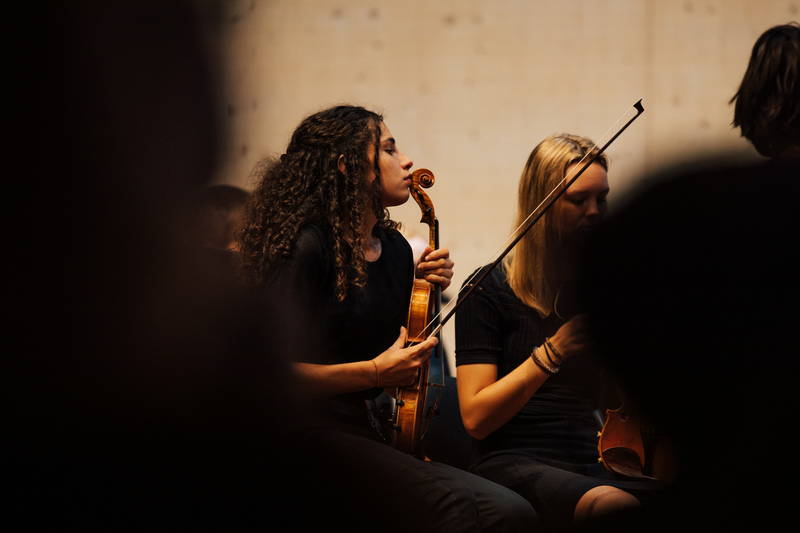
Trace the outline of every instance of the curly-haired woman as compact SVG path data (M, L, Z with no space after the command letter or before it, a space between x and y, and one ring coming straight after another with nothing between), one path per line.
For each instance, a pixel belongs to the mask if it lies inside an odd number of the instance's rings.
M405 323L414 275L446 288L452 276L453 263L446 249L426 250L420 263L414 266L411 250L385 209L408 201L412 161L397 148L396 142L380 115L360 107L339 105L307 117L294 132L284 155L261 165L242 237L241 251L245 274L254 285L276 284L291 287L291 299L303 309L308 327L321 341L313 354L302 354L295 365L300 384L316 398L314 411L322 415L307 432L325 459L308 483L332 488L325 493L338 501L352 526L370 526L394 530L425 530L443 527L449 531L531 529L536 517L529 504L506 488L447 465L422 461L384 444L368 405L384 388L410 384L437 341L434 337L415 346L405 347Z

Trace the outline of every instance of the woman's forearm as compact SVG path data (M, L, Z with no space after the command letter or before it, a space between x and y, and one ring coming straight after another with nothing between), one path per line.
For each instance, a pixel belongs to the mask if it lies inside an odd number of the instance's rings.
M302 385L315 396L327 396L355 392L369 389L377 386L377 377L375 367L371 360L350 363L330 364L294 363L295 374Z
M488 379L487 375L480 370L474 373L470 367L476 367L480 365L466 365L459 367L458 379L460 410L467 433L478 439L483 439L513 418L546 380L548 375L538 367L528 358L514 370L500 379L496 381L496 367L494 367L495 379Z

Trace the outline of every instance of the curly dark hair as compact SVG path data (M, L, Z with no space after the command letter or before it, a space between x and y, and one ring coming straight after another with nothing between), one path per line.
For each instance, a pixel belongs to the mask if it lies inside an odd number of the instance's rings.
M280 158L263 160L256 167L254 173L257 183L248 205L243 229L240 235L241 258L244 276L251 284L262 285L269 280L275 267L291 255L300 230L307 224L314 223L329 234L335 278L335 293L338 301L344 301L351 286L362 287L366 284L366 268L361 231L366 209L372 209L377 219L376 229L397 227L380 201L380 175L378 165L381 115L361 107L341 105L316 113L303 120L294 132L285 153ZM369 192L367 178L372 169L376 177ZM371 170L368 156L369 150L373 150L374 162ZM338 163L341 155L346 172L341 172Z
M768 157L779 156L789 148L800 146L800 70L800 25L796 22L770 28L761 35L754 45L747 69L737 92L729 102L736 102L732 126L741 128L741 135L751 141L759 153Z

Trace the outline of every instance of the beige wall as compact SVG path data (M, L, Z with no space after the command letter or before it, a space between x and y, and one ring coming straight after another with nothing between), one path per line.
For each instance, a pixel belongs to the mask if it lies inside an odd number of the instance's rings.
M533 146L546 135L563 131L581 134L601 142L603 133L640 97L647 111L610 149L612 195L630 187L641 174L668 161L700 151L737 148L755 157L755 151L730 128L732 109L727 103L739 84L755 39L769 26L800 19L800 0L566 0L544 1L410 0L387 2L364 0L245 0L225 3L221 39L226 80L224 110L228 128L222 166L217 181L251 187L249 172L258 158L282 152L294 127L308 114L337 103L356 103L383 113L400 146L418 165L432 169L438 181L429 192L441 223L442 244L450 248L457 265L456 289L468 273L493 257L510 231L516 185L522 165ZM410 232L420 230L418 208L412 202L391 212ZM445 330L445 340L452 346L452 322Z

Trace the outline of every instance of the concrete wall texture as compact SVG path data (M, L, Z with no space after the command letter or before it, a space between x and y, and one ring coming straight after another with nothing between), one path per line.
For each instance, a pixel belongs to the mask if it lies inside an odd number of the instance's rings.
M738 87L756 38L769 27L800 19L800 0L409 0L390 2L371 0L238 0L223 3L219 41L224 78L223 101L227 132L217 181L251 188L250 170L261 157L283 153L291 132L306 115L335 104L352 103L382 112L400 147L418 166L432 169L438 180L429 193L441 222L442 244L452 250L457 276L448 292L452 296L470 271L492 259L510 233L518 178L530 150L545 136L560 132L576 133L603 142L610 127L642 97L646 112L609 150L611 202L649 172L677 159L726 149L754 158L759 156L731 125L733 108L727 103ZM409 235L424 233L417 206L412 202L391 211ZM445 342L452 346L452 323L445 328Z

